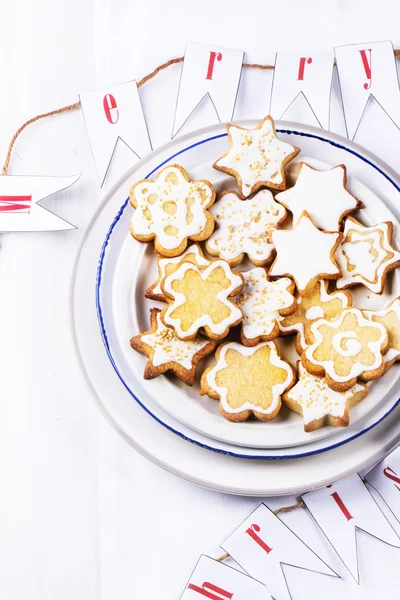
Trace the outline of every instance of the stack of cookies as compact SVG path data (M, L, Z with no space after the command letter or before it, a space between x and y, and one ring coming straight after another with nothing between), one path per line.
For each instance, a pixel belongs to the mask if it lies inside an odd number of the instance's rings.
M305 432L325 425L346 426L349 422L349 409L369 393L366 383L382 376L400 356L400 297L376 312L355 307L347 288L361 284L376 294L382 294L387 274L400 265L400 254L392 245L392 222L385 222L367 227L350 215L364 205L346 190L346 166L340 165L321 172L301 161L295 185L287 190L285 167L301 150L277 137L272 117L267 116L254 130L228 125L229 151L214 163L213 167L236 178L238 191L222 192L218 198L210 181L191 181L180 165L166 166L154 179L139 180L131 189L131 203L135 210L130 223L131 235L140 242L153 242L158 256L158 279L143 293L147 298L164 303L164 308L150 310L151 329L132 338L130 346L148 357L143 377L149 379L170 371L190 386L194 384L197 364L214 352L213 366L202 371L199 394L218 400L222 416L235 423L253 417L268 422L279 413L282 401L291 409L303 415ZM296 333L296 350L300 359L294 364L281 357L274 339ZM237 268L247 256L254 267L241 273ZM287 229L290 213L293 225Z

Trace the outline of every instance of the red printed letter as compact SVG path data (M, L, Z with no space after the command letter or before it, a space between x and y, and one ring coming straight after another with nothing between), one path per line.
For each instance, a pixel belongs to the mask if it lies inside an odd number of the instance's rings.
M391 480L395 482L396 482L395 485L396 489L398 489L400 492L400 488L397 484L396 486L396 483L398 483L400 484L400 478L395 471L388 466L383 471L384 475Z
M347 520L348 521L352 519L353 517L350 513L345 505L337 492L335 492L331 494L331 495ZM326 486L329 487L331 486Z
M215 60L220 61L222 60L222 53L218 52L210 51L210 55L207 72L206 79L211 80L212 80L213 72L214 68Z
M0 196L0 212L8 212L9 214L16 213L30 213L32 195L22 196L16 196L6 195L4 196Z
M203 596L211 600L222 600L226 599L231 600L233 596L233 593L228 592L208 582L204 582L201 588L195 585L190 583L187 589L197 592Z
M252 524L250 528L246 530L245 534L246 533L262 548L264 549L267 554L272 551L272 548L267 545L267 544L256 534L260 532L260 527L256 524Z
M103 99L103 106L106 118L110 124L117 124L119 117L119 113L116 101L114 96L110 94L106 94Z
M312 62L312 58L310 57L302 57L299 62L298 79L299 80L304 80L304 76L305 66L307 64L311 64Z
M369 81L365 83L364 84L364 89L366 90L370 89L372 81L372 74L371 70L372 64L372 51L373 50L370 49L366 50L359 50L361 57L366 76ZM369 54L369 60L368 62L367 51Z

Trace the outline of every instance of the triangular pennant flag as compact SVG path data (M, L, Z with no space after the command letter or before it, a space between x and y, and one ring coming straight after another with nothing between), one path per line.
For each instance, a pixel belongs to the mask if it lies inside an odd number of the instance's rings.
M400 447L398 447L365 476L366 481L378 492L395 516L400 522Z
M366 488L358 474L353 474L329 486L306 493L303 497L304 502L314 518L355 580L359 583L356 535L356 529L360 529L381 540L395 547L400 547L400 541L397 535Z
M282 564L294 566L332 576L337 575L308 547L265 505L261 504L234 532L221 546L250 576L264 583L275 600L290 600L290 594L282 568Z
M205 598L211 600L271 600L271 596L265 586L261 583L240 572L209 557L202 555L199 560L189 580L181 597L181 600L204 600Z
M336 47L335 52L342 98L348 136L350 140L354 138L368 101L371 95L376 100L398 127L400 127L400 92L393 46L389 41L349 45Z
M216 46L210 46L192 43L187 43L179 87L172 136L174 137L207 94L212 102L220 122L232 120L241 73L244 51L223 48Z
M276 55L274 74L271 95L271 102L270 113L276 119L280 119L299 94L303 94L321 127L329 129L330 98L333 72L333 54L327 53L281 53Z
M73 185L79 179L80 174L67 177L25 176L0 176L0 231L4 232L17 231L43 231L75 229L75 226L62 219L40 205L38 202L51 195Z
M105 180L118 140L124 142L132 151L138 159L143 157L152 150L146 123L139 95L136 81L133 80L80 95L80 100L93 155L101 187Z

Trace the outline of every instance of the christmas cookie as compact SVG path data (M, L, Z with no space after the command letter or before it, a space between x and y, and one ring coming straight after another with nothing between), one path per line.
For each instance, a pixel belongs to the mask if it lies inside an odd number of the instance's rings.
M319 229L329 231L338 231L343 218L348 214L364 206L346 190L346 167L342 164L328 170L318 171L302 161L299 166L298 177L295 185L291 188L276 195L276 200L293 213L293 223L295 224L304 210L308 212L314 223Z
M281 396L295 382L295 376L293 368L279 357L276 345L272 342L266 342L253 347L245 347L235 342L230 342L219 346L216 352L216 365L206 370L202 375L200 394L209 396L214 399L219 400L220 411L226 419L236 422L244 421L253 415L259 420L266 421L273 419L279 412L281 405Z
M304 297L297 296L297 306L294 312L279 321L280 334L285 335L297 333L296 342L296 350L300 355L307 346L305 338L305 326L317 318L324 318L328 320L332 319L344 309L352 305L352 298L350 294L344 291L328 293L328 282L323 280L319 280Z
M255 346L261 341L269 341L279 336L279 327L278 323L282 316L292 313L296 308L297 301L293 295L294 285L290 278L282 278L273 282L268 280L265 269L259 267L246 272L241 273L244 279L244 286L242 290L233 300L240 308L243 314L243 318L241 330L241 342L247 346Z
M162 291L167 298L170 305L162 311L161 318L165 325L174 329L178 338L184 340L194 339L200 328L204 328L206 335L212 339L221 339L227 335L231 327L236 325L242 320L242 312L233 302L232 297L241 291L243 284L243 278L240 274L232 272L227 262L222 260L212 262L206 269L201 269L191 263L183 262L176 271L162 280L161 285Z
M193 385L198 362L213 352L216 345L215 341L205 339L198 336L192 341L182 341L177 338L172 329L166 327L161 321L159 309L154 308L150 310L151 320L151 329L132 338L130 342L131 347L148 357L144 373L144 379L151 379L168 371L172 372L187 385Z
M392 364L400 359L400 296L394 300L384 309L380 311L364 311L365 315L374 322L379 323L385 327L388 333L388 338L389 340L388 347L384 355L385 368L388 370Z
M385 372L385 363L382 355L388 344L388 334L383 324L371 322L358 308L349 308L342 311L334 320L318 319L306 328L306 341L308 341L308 330L313 343L305 349L302 355L302 362L307 371L314 375L325 376L326 382L329 387L337 391L347 391L356 384L358 376L366 382L379 377Z
M343 275L337 282L337 287L341 289L357 284L362 284L376 294L382 294L387 274L392 270L400 266L400 253L392 247L392 238L393 224L388 221L369 227L363 225L350 216L346 219L343 239L335 254L335 258L339 265Z
M227 126L230 147L229 151L215 162L213 166L218 170L228 173L236 178L240 194L244 198L264 187L270 187L275 189L284 190L286 186L285 166L299 153L300 149L280 140L276 134L274 123L271 117L267 115L255 129L248 129L232 125Z
M145 297L159 301L166 302L167 300L161 289L161 279L177 270L182 262L190 262L196 265L200 268L208 266L211 262L205 258L199 244L195 243L188 247L180 256L173 258L166 258L158 257L158 270L159 276L158 280L151 285L145 292Z
M271 231L277 228L286 218L286 210L280 204L276 203L271 192L267 190L261 190L249 200L241 200L238 194L233 191L222 193L218 200L210 210L217 228L206 243L207 250L211 255L220 257L225 260L232 266L238 265L243 259L246 253L254 265L261 266L266 264L272 260L274 248L271 239Z
M130 222L130 230L133 237L142 242L148 242L154 239L155 249L161 255L171 257L177 256L185 250L188 239L199 241L207 239L213 231L214 227L213 219L208 209L213 203L215 199L215 190L209 182L200 180L190 181L185 170L178 165L166 166L159 172L155 180L145 179L138 182L131 188L130 201L135 210Z
M335 251L342 237L341 233L333 232L321 232L314 224L308 214L304 211L295 227L291 230L277 230L272 232L272 240L276 248L277 256L268 274L273 277L282 276L292 277L301 296L306 296L319 279L337 279L341 273L333 257Z
M323 378L308 373L299 360L297 367L298 367L299 380L291 389L283 394L282 399L288 407L303 416L304 428L305 432L310 432L325 426L340 427L344 427L349 425L349 409L363 399L368 394L368 389L365 384L357 383L347 391L339 392L331 389Z

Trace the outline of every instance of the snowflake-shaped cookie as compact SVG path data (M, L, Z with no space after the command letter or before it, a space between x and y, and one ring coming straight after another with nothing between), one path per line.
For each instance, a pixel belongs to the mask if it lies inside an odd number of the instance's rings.
M366 385L361 383L357 383L347 391L343 392L338 392L331 389L322 377L315 376L307 372L299 360L297 367L298 367L299 380L290 390L284 393L282 398L285 404L290 408L303 416L304 428L305 432L310 432L324 426L341 427L349 426L349 409L363 399L368 394L368 389Z
M158 253L170 257L177 256L185 250L188 238L195 241L206 240L211 234L214 227L213 219L208 209L213 203L215 199L215 190L209 182L200 180L190 181L185 170L178 165L166 166L159 172L155 180L145 179L138 182L131 188L130 199L132 206L136 209L130 221L130 231L134 238L142 242L148 242L154 239L155 248Z
M198 362L210 354L214 349L216 345L215 341L205 339L198 336L193 340L189 341L179 340L172 329L165 326L160 319L160 309L153 308L150 312L151 329L132 338L130 342L132 348L148 357L144 372L144 379L151 379L168 371L172 372L180 379L188 385L193 385Z
M227 126L230 145L230 150L213 164L216 169L230 174L236 177L241 196L244 198L264 187L270 187L275 189L284 190L286 186L285 166L299 153L300 149L279 139L276 134L274 123L271 117L267 115L255 129L248 129L232 125Z
M342 220L346 215L363 206L359 201L346 190L346 167L342 164L328 170L318 171L302 161L299 166L297 181L293 187L277 194L275 199L293 213L293 223L297 222L302 212L307 211L316 226L324 231L338 231Z
M282 278L274 282L268 281L266 271L262 268L257 268L241 273L244 279L244 286L242 290L233 300L241 309L243 316L241 331L241 340L244 345L249 346L257 345L260 341L269 341L279 336L279 320L285 315L292 313L296 308L297 301L293 295L294 289L293 281L288 278Z
M389 304L385 309L378 311L364 311L364 314L374 322L382 324L387 330L389 339L388 348L384 354L385 370L388 370L393 363L400 360L400 297L398 297Z
M390 221L381 223L370 227L366 227L350 216L346 219L343 239L335 254L335 258L339 265L343 275L337 282L337 288L342 289L357 284L362 284L376 294L382 294L387 274L392 270L400 266L400 253L392 247L392 237L393 225Z
M304 297L297 296L297 306L294 312L279 321L280 332L284 335L293 333L297 333L296 342L296 350L300 355L307 346L305 338L305 326L317 318L324 318L328 320L333 318L344 309L352 305L352 297L348 292L340 291L335 291L328 294L328 282L323 280L319 280Z
M243 278L240 274L232 272L227 262L222 260L212 262L206 269L201 269L190 263L184 263L173 273L161 281L161 289L171 304L161 312L161 318L165 325L173 328L178 338L184 340L193 339L200 328L204 328L206 335L212 339L221 339L227 335L231 327L236 325L242 320L242 311L232 302L232 297L241 291L243 284Z
M341 233L323 232L316 228L308 214L304 211L295 227L291 230L276 230L272 232L272 240L276 248L277 256L269 272L271 277L284 276L290 276L295 280L296 286L301 296L305 296L312 288L319 279L336 279L342 274L332 257L342 237Z
M276 345L272 342L266 342L253 347L246 347L233 341L219 346L216 352L216 365L206 370L201 379L201 395L207 394L211 397L220 401L220 410L223 416L229 420L237 422L243 421L254 415L258 420L267 421L273 419L279 412L281 405L281 395L294 383L295 377L292 367L279 357Z
M207 250L210 254L224 259L232 266L238 265L243 259L246 253L251 261L258 266L264 265L271 261L274 249L271 239L271 231L277 228L286 218L286 210L274 200L272 193L268 190L262 190L250 199L242 200L235 191L223 192L217 202L211 207L210 211L216 224L217 228L206 243Z

